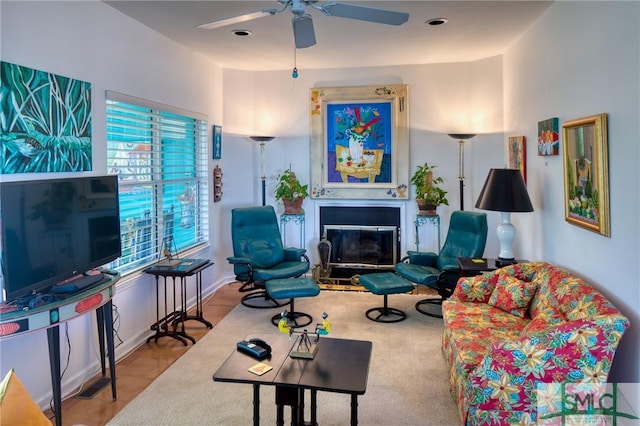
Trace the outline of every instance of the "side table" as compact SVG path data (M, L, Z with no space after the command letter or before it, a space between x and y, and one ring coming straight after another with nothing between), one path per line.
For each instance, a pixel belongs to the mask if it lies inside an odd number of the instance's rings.
M25 309L18 309L0 314L0 340L15 338L34 331L46 329L47 335L49 362L53 397L52 400L56 426L62 426L62 399L60 339L59 326L88 312L95 311L98 329L98 337L101 365L102 377L106 378L105 354L108 358L112 399L116 401L116 368L112 308L112 300L120 274L116 271L102 269L103 280L97 285L72 294L64 295L55 295L52 302Z
M459 267L459 271L460 277L467 277L481 274L485 272L493 271L507 265L501 265L497 258L478 258L458 257L457 260ZM526 259L516 259L513 264L529 262Z
M156 333L147 339L147 344L152 338L157 342L159 338L167 336L178 340L187 346L187 339L195 344L196 340L186 333L184 323L189 320L196 320L202 323L208 328L213 328L212 324L203 317L202 310L202 281L201 272L214 264L209 259L180 259L173 263L158 262L143 271L154 276L157 290L156 309L156 322L149 327ZM186 278L195 275L196 284L196 315L188 315L186 303ZM167 278L171 278L173 286L173 311L169 312L167 292ZM164 316L161 317L160 304L160 276L164 285ZM179 283L181 303L180 308L176 308L176 279ZM180 330L177 325L181 325Z

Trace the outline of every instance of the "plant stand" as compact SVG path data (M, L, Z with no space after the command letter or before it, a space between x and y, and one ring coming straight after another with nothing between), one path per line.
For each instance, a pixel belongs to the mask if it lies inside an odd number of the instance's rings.
M437 215L417 215L414 222L415 228L415 239L416 251L420 251L420 228L425 225L431 225L436 228L437 236L437 248L434 252L439 252L441 247L441 227L440 216L436 214Z
M291 222L293 224L299 226L299 244L295 247L300 248L305 248L305 217L304 213L294 214L285 214L280 215L280 223L281 231L283 242L284 247L287 247L287 224Z

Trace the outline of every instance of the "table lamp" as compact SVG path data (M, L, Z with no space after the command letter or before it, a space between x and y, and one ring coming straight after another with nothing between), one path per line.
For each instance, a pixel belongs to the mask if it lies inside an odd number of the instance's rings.
M488 175L475 206L480 209L501 212L502 221L497 228L497 236L500 243L500 252L496 266L502 266L515 263L515 258L512 247L516 232L515 228L510 222L510 215L514 212L532 212L533 209L520 169L491 169Z
M458 140L459 144L459 170L460 202L460 210L464 210L464 198L463 194L464 186L464 144L466 139L474 138L475 134L447 134L452 138Z
M250 139L254 141L259 143L261 152L261 170L262 192L262 206L266 206L266 176L264 154L264 150L266 142L272 141L275 137L271 136L250 136Z

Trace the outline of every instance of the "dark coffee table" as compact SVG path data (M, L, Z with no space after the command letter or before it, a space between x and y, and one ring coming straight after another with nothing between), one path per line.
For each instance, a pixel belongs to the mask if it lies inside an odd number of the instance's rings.
M272 359L264 361L274 368L261 376L248 372L248 368L258 362L254 359L235 350L214 374L213 381L254 384L253 398L254 425L259 425L259 385L274 385L276 389L277 424L282 426L284 406L289 404L292 408L292 424L304 424L304 391L308 388L311 392L311 424L316 425L317 410L316 397L318 391L346 393L351 395L351 425L357 425L357 397L366 391L373 342L347 339L321 337L315 359L290 358L289 353L295 343L282 334L268 337L262 336L272 347Z

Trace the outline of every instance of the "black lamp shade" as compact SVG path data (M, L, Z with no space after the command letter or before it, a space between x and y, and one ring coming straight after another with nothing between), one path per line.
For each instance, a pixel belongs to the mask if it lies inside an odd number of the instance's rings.
M475 207L480 209L493 211L506 212L531 212L534 210L531 202L520 170L516 169L491 169L477 201Z

